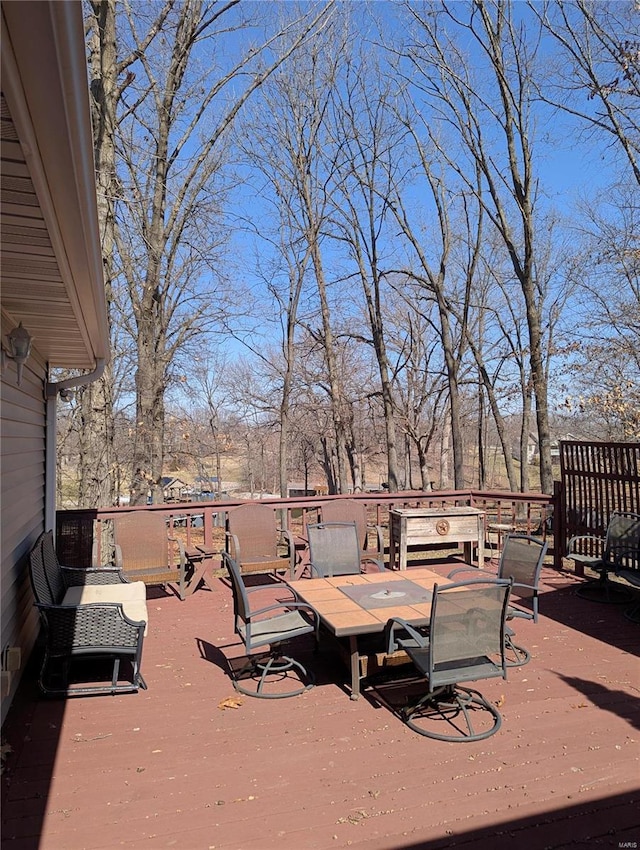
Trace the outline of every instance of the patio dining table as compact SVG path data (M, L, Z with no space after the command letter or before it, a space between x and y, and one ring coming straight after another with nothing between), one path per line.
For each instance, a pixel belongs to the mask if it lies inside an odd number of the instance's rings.
M368 675L372 665L378 665L388 659L382 645L382 635L389 617L400 617L417 626L429 624L433 586L451 583L427 568L416 568L402 573L388 570L378 573L298 580L290 584L299 599L313 606L319 615L324 632L337 639L339 647L349 645L345 653L351 676L351 699L358 699L360 692L360 680ZM366 641L372 636L378 638L373 648Z

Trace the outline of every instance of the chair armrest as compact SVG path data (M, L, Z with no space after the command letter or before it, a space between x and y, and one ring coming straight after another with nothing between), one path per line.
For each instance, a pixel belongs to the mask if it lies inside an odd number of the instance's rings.
M528 584L521 582L515 582L514 580L512 587L515 588L521 587L533 591L534 594L538 594L538 589L536 586Z
M385 568L384 564L379 558L370 557L365 554L361 558L361 563L369 563L373 564L377 567L379 572L384 572Z
M244 585L244 589L247 594L249 594L257 591L272 590L276 587L280 590L280 586L289 590L296 601L299 599L299 598L295 590L289 585L283 581L279 584L267 583L249 586ZM251 614L255 613L253 610ZM286 605L288 603L282 603Z
M225 531L225 536L228 542L230 542L233 548L233 551L229 553L233 559L239 564L241 563L240 543L237 535L231 532Z
M295 544L292 533L287 529L280 529L279 527L278 532L286 541L288 547L289 557L289 566L290 578L292 581L295 577L295 561L296 553Z
M178 538L168 537L169 542L177 544L179 553L179 559L180 565L183 570L186 563L186 557L185 548L183 542Z
M467 572L474 575L484 575L489 576L493 578L497 578L497 573L494 571L487 570L470 566L462 566L455 569L448 573L447 579L450 579L458 573Z
M249 619L252 620L257 615L261 615L271 611L284 609L285 611L298 610L305 610L312 614L316 631L318 633L320 620L319 615L315 608L308 603L296 601L294 602L275 603L260 609L252 610Z
M178 538L168 537L168 541L178 546L178 561L179 559L178 567L181 578L183 581L186 568L187 559L184 545L182 541Z
M37 605L45 620L48 631L48 644L51 652L58 655L90 648L111 651L119 649L133 649L142 644L146 622L131 620L124 612L122 603L112 603L100 602L76 605Z
M308 603L295 601L297 602L277 602L261 608L251 610L250 615L252 619L257 615L261 615L274 610L283 609L287 610L296 609L307 609L317 616L317 613L313 607ZM263 588L253 588L256 589L265 589Z
M374 531L376 536L376 540L377 552L381 554L384 553L384 539L383 530L382 526L377 524L375 525L368 525L366 530Z
M576 535L571 538L568 542L567 547L567 551L569 554L572 550L575 543L579 541L589 540L601 544L603 547L605 539L601 537L593 535ZM571 557L568 553L566 557Z
M64 583L66 588L79 585L121 584L129 582L118 567L82 568L75 568L62 565L60 567Z
M411 639L412 645L423 648L427 647L429 643L428 638L420 633L417 629L402 618L390 618L385 625L385 641L387 648L387 654L390 655L402 648L402 641L396 639L395 635L396 631L401 630L407 633Z
M531 611L521 609L511 603L510 603L507 610L507 615L506 619L510 620L518 618L529 620L537 623L538 619L538 611L537 606Z
M177 545L178 549L178 555L179 559L178 570L179 575L178 580L178 590L181 601L184 601L185 595L186 571L186 567L187 559L183 542L178 538L168 537L169 542Z

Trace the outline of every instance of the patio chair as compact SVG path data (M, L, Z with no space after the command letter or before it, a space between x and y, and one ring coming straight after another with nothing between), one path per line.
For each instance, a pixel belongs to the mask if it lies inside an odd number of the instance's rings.
M390 618L386 627L391 642L404 649L419 675L427 681L428 691L398 710L399 717L411 729L421 735L443 741L478 741L493 735L501 726L502 719L497 707L476 690L460 684L495 677L506 679L507 673L505 654L505 620L512 581L497 580L484 580L434 587L430 622L427 635L423 634L402 618ZM394 638L396 628L408 637Z
M144 583L126 583L116 569L80 569L61 566L56 556L51 532L43 532L30 552L30 577L36 605L40 613L44 636L44 655L39 676L39 686L46 695L65 696L131 692L147 688L140 669L144 636L148 619ZM72 661L106 659L112 663L110 682L91 679L91 683L70 685ZM123 659L130 663L131 676L122 682L119 665Z
M592 535L576 535L569 540L567 558L576 562L576 572L583 571L585 566L599 573L599 578L588 581L576 589L576 596L596 602L623 604L629 602L633 595L630 589L608 578L611 572L622 577L622 571L629 568L638 569L640 564L640 514L629 512L616 511L611 514L604 538ZM592 554L584 552L588 548Z
M222 552L222 558L230 577L234 603L234 629L242 641L249 655L256 649L269 646L269 654L250 657L240 671L232 675L234 686L240 693L253 697L273 699L297 696L315 685L315 677L301 663L283 652L283 644L293 639L314 633L317 648L319 636L319 618L313 607L306 603L295 601L277 602L258 608L251 606L250 594L264 590L266 586L246 587L239 565L228 553ZM291 673L296 675L299 682L293 689L282 691L282 681L289 678ZM264 687L277 684L277 688L267 691ZM252 682L255 687L241 684L244 680Z
M319 505L319 522L355 522L357 528L359 545L362 559L367 560L373 559L384 563L384 545L383 530L381 526L369 524L368 520L366 503L353 499L336 499L323 502Z
M277 576L279 572L288 571L290 578L294 578L295 554L295 547L292 535L288 530L277 527L274 509L270 506L257 504L247 504L229 510L227 516L227 552L238 566L242 575L270 573ZM286 549L286 554L281 555L279 547L283 545Z
M504 541L497 572L471 567L459 567L450 572L446 578L452 579L465 573L471 576L491 575L499 579L513 579L513 587L510 597L510 604L507 611L507 621L520 618L538 622L538 603L540 575L548 544L544 541L530 535L520 534L506 534ZM529 651L513 642L514 632L510 627L506 627L507 667L521 666L529 662L531 657ZM518 604L513 604L515 595Z
M364 555L360 548L356 522L323 522L318 524L307 525L307 536L309 548L309 564L312 577L326 578L341 575L351 575L358 574L365 569L367 564L371 564L381 573L384 569L383 563L372 555Z
M142 581L147 585L159 585L176 584L179 597L184 601L186 578L186 556L184 546L181 540L169 536L165 519L162 514L146 511L136 511L113 519L116 565L129 581Z

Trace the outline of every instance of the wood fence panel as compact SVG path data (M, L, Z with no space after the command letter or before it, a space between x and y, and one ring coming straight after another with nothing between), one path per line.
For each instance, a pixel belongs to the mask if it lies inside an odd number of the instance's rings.
M560 441L561 487L561 525L563 532L556 545L562 545L562 553L566 554L568 541L572 536L587 534L603 536L611 515L615 511L628 511L640 513L640 443L602 443L571 441Z

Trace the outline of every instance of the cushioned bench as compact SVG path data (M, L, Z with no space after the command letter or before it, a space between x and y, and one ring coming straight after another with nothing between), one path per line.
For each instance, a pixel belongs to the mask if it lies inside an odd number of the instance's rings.
M45 640L45 648L39 683L44 693L59 695L110 693L136 690L147 687L140 672L143 641L148 621L145 584L141 582L128 582L117 569L71 568L60 565L56 555L51 532L43 532L30 552L30 575L36 603L41 615ZM70 686L69 681L71 659L78 658L108 658L112 663L111 681ZM120 677L120 663L123 658L131 663L131 676L122 681Z
M73 586L68 588L63 598L62 605L83 605L95 603L117 603L122 604L123 612L128 619L135 621L143 621L145 625L144 634L147 634L148 617L146 599L146 585L141 581L129 583L102 585L104 584Z

